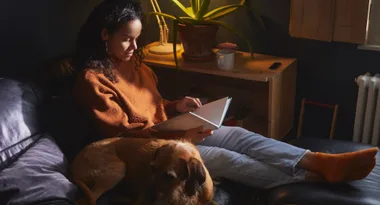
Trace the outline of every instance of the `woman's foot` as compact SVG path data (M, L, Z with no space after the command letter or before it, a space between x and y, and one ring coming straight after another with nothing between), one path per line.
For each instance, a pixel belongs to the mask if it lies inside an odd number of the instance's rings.
M323 176L314 172L308 171L307 171L305 176L305 180L307 181L314 182L326 181Z
M364 178L368 176L376 165L376 158L373 158L373 159L369 165L367 164L363 164L357 167L356 168L356 169L352 171L347 174L347 178L351 178L353 180L359 180ZM361 175L359 174L357 173L361 173Z
M353 152L338 154L333 154L308 152L299 163L298 166L311 171L312 172L322 175L325 180L329 182L336 182L358 180L366 177L372 170L375 165L375 156L378 151L377 147Z

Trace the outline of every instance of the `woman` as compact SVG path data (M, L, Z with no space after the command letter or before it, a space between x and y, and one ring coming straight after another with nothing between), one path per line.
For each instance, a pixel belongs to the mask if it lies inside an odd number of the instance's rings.
M238 127L223 127L213 132L209 131L201 132L201 128L192 129L185 132L159 132L149 128L154 124L167 120L169 116L190 111L202 105L199 100L189 97L172 102L162 99L157 89L157 78L150 68L141 63L142 53L137 45L137 41L142 31L143 18L140 5L129 0L106 0L98 6L93 11L79 33L76 56L73 62L78 74L74 92L77 101L97 122L103 135L110 137L116 136L133 137L155 137L164 138L187 139L196 144L207 167L213 177L222 177L254 187L269 188L283 184L292 183L307 180L323 180L329 182L338 182L362 179L368 175L375 165L375 155L379 149L375 148L350 153L336 154L315 153L276 140L270 139Z

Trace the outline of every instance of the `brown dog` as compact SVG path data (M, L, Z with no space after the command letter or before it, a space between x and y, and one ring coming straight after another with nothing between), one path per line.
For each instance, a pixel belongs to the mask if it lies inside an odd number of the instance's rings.
M206 204L212 202L213 194L213 183L209 174L202 161L199 153L195 146L187 142L171 140L133 138L109 138L91 144L85 147L76 157L71 166L71 173L72 181L82 188L85 194L89 204L95 205L97 199L120 182L130 188L126 196L132 199L136 205L161 204L174 204L179 205ZM77 202L86 204L86 199L84 198Z

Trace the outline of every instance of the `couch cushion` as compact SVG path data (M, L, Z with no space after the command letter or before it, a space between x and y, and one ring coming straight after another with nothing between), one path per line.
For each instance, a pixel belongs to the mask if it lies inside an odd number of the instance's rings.
M370 174L365 179L346 183L331 184L325 183L298 183L279 186L268 191L268 197L269 205L295 204L299 205L303 204L314 205L324 204L323 205L380 205L380 153L378 153L376 159L376 166ZM329 140L323 139L301 138L290 142L294 145L308 149L312 151L316 151L330 153L339 153L360 150L373 146L347 141Z
M38 112L38 106L40 102L39 100L42 96L36 87L28 83L22 83L15 80L4 78L0 78L0 170L1 170L14 161L16 157L20 155L24 149L30 145L38 139L39 135L37 135L40 129L40 122Z

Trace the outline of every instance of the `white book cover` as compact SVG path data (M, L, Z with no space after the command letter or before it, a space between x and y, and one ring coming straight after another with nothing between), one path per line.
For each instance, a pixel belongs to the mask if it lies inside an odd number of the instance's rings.
M220 128L223 122L231 101L233 99L230 97L226 97L203 105L199 108L197 108L194 112L190 112L179 115L168 120L157 124L151 128L158 130L173 131L182 131L198 127L203 125L203 130L207 130L209 129L214 130Z

